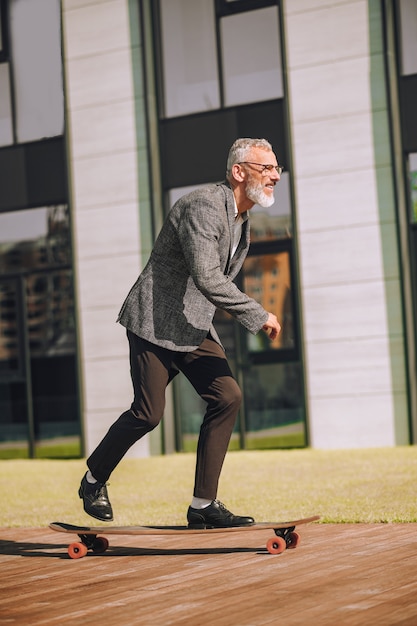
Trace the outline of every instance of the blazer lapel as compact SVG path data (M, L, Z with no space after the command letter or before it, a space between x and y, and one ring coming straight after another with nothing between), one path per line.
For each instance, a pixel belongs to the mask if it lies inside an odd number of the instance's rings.
M225 270L225 274L229 274L231 259L232 250L234 239L234 233L235 211L235 204L234 199L233 192L227 184L226 199L226 209L228 222L230 242L228 254L228 258Z
M230 243L227 262L225 270L225 274L234 277L238 272L242 264L242 254L245 258L250 242L250 237L249 218L247 214L242 225L242 232L238 247L233 257L231 257L234 239L235 211L235 205L233 193L229 185L226 185L226 209L228 221L230 239Z
M240 241L237 249L229 265L228 275L234 278L240 269L242 265L242 257L245 258L246 257L250 242L250 237L249 218L243 221L242 228L242 232Z

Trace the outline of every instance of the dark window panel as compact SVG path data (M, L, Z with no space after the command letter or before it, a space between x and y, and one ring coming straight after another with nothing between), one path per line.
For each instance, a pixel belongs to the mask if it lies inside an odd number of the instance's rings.
M20 145L0 150L0 211L6 211L48 205L66 203L67 197L65 150L64 138L60 137L50 140Z
M237 120L233 109L223 111L219 111L167 120L163 121L161 125L161 141L162 181L165 189L220 180L224 180L227 152L237 135Z
M236 108L238 135L234 139L238 137L263 137L270 141L277 156L279 162L286 166L286 170L288 170L288 163L284 123L284 104L283 100L276 100L267 102Z
M417 75L413 75L411 76L400 78L399 88L400 96L401 119L403 146L405 152L417 152L417 120L416 116L417 106Z
M164 189L193 185L224 179L227 154L232 143L239 137L265 137L270 141L277 152L279 161L285 164L287 160L285 143L283 105L281 99L268 102L233 108L161 121L161 142L162 178Z
M31 143L25 145L26 173L28 190L28 194L31 206L65 203L67 199L65 149L63 137L59 137L52 140Z
M264 7L276 5L278 4L277 0L216 0L216 12L218 16L227 15L257 9Z
M21 147L14 147L12 148L4 148L0 150L0 211L11 210L28 206L28 202L25 175L25 163L24 152Z
M6 26L8 18L7 17L7 4L6 0L0 0L0 62L8 60L8 34Z

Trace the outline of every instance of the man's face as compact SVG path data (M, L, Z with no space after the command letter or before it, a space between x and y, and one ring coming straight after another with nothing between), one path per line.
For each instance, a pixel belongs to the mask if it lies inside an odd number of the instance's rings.
M280 174L276 171L277 161L275 154L271 151L261 149L257 148L250 151L243 165L247 174L245 192L248 199L264 208L270 207L275 202L274 193L274 188L276 184L280 179ZM269 169L265 169L263 165L274 166Z

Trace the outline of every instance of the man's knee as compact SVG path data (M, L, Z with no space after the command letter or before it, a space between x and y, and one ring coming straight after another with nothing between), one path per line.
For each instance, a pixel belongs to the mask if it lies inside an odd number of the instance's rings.
M242 393L239 386L236 381L232 378L228 378L224 380L228 382L222 386L222 392L219 398L219 404L226 408L232 408L237 411L240 407L242 398Z
M131 414L141 423L145 423L149 432L157 427L161 421L163 416L163 413L157 412L150 413L142 410L137 409L132 402L131 409Z

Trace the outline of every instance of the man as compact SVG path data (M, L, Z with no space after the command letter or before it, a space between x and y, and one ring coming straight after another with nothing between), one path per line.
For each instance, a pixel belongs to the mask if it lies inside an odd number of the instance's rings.
M216 307L228 312L254 335L263 329L273 341L280 333L280 324L275 316L238 289L233 280L238 273L248 252L249 242L248 212L256 203L266 208L274 202L274 189L282 171L270 144L264 139L243 138L236 141L230 149L227 163L226 182L206 185L186 195L174 204L161 230L147 264L129 293L117 319L127 329L134 396L132 406L118 418L87 461L88 470L81 482L79 495L88 514L103 521L112 521L113 514L106 486L109 476L131 446L158 425L163 416L166 387L179 371L184 374L207 405L200 432L197 450L194 493L187 515L189 526L195 528L241 526L255 523L252 517L234 515L216 498L219 478L241 400L241 393L229 367L225 353L212 322Z

